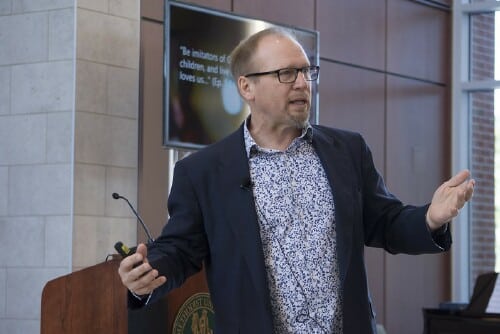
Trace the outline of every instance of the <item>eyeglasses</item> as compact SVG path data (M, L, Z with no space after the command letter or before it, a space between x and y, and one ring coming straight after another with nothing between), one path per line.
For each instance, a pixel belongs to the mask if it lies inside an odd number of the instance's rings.
M299 72L302 72L303 76L306 81L313 81L318 79L320 67L318 66L309 66L301 68L285 68L272 71L251 73L243 76L245 77L260 76L264 75L273 74L277 74L279 82L284 83L292 83L296 81Z

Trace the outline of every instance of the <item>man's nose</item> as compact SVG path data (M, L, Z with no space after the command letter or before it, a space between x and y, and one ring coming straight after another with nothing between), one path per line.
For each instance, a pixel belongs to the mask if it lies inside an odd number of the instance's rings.
M299 72L296 79L294 83L294 86L299 87L304 86L308 86L309 84L307 80L305 78L305 74L301 71L299 71Z

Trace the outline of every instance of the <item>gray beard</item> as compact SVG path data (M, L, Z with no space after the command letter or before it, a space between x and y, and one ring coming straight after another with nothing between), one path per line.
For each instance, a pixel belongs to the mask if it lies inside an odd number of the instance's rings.
M296 128L298 129L302 129L306 127L308 125L309 121L310 114L308 111L307 116L308 117L302 118L302 117L300 118L296 117L292 118L292 122L293 121Z

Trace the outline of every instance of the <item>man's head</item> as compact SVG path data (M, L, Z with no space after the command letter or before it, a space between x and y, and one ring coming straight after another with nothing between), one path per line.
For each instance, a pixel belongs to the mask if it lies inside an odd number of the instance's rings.
M292 126L300 128L306 124L309 118L311 99L311 86L310 81L316 79L318 68L310 66L306 53L294 37L286 30L279 28L269 28L253 35L240 43L231 54L231 70L237 84L240 95L250 107L252 115L252 122L264 122L271 127L287 127Z
M253 58L259 43L265 36L274 36L288 38L297 42L294 36L287 30L277 27L273 27L258 32L241 41L237 47L232 51L230 56L231 60L231 72L236 82L240 76L250 73L255 69L252 66Z

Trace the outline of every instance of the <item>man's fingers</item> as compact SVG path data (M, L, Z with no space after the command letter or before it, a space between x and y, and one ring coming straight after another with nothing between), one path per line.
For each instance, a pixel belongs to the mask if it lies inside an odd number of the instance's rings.
M468 201L472 198L474 190L475 182L475 180L471 179L473 180L469 180L469 182L467 184L465 194L466 201Z
M129 273L136 267L144 262L147 262L147 247L142 243L137 246L135 253L123 259L120 264L118 272L124 281L124 276L128 276Z
M143 261L143 257L140 253L136 253L127 257L121 261L118 271L121 278L123 284L128 287L135 281L148 272L152 269L149 263Z
M455 187L460 185L464 183L470 176L470 171L468 170L463 170L461 171L451 178L446 182L446 185L450 187Z
M463 170L442 184L435 192L426 217L429 226L434 230L458 215L460 210L464 206L466 202L470 200L473 194L475 182L473 179L467 180L470 176L470 172L467 170Z
M150 284L150 282L156 278L157 274L153 273L151 266L147 263L143 263L122 275L122 282L129 290L134 291L138 289L146 286Z
M135 253L123 259L120 263L120 265L118 271L123 281L123 276L127 275L133 270L135 265L142 263L143 259L144 259L142 255L139 253Z
M166 282L165 276L158 277L159 274L157 270L151 270L146 273L138 279L134 281L129 287L129 290L133 292L138 295L145 295L151 293L152 291Z
M150 263L142 263L142 264L134 268L130 273L130 278L133 280L137 280L144 276L146 274L152 271L152 267L148 264Z
M147 261L147 246L145 244L141 243L137 246L136 251L136 253L141 254L144 260Z
M456 187L457 197L459 201L463 201L463 204L471 199L473 194L475 181L474 180L470 180L468 181L463 183Z
M139 244L136 249L135 253L127 257L121 261L118 271L121 278L122 282L129 290L138 295L146 295L151 293L155 289L165 283L167 279L163 276L158 277L159 274L157 270L153 269L147 260L147 247L143 244Z
M149 286L139 289L136 291L133 292L137 294L138 295L146 295L151 293L160 286L164 284L166 282L166 278L163 276L157 278L153 281L151 283Z
M472 198L474 187L474 180L469 180L469 181L462 184L456 188L455 187L456 197L456 201L457 209L461 209L465 204L467 202Z

